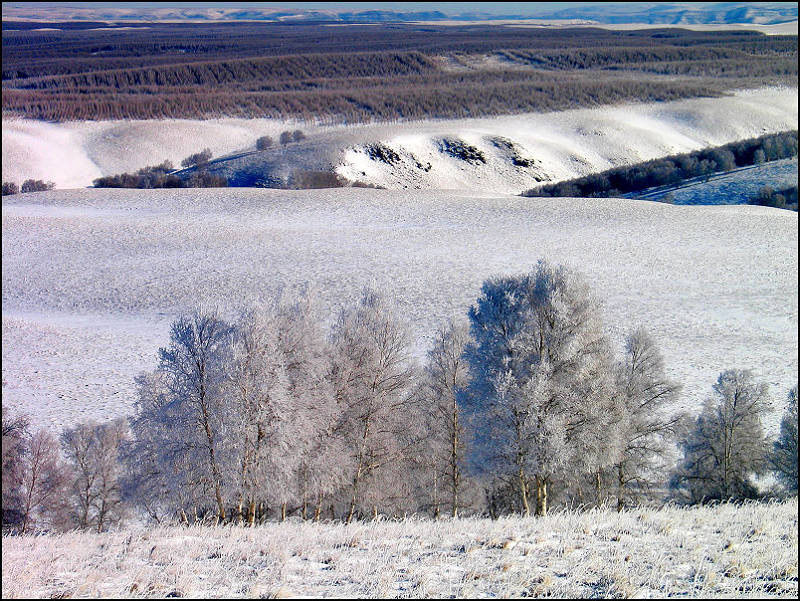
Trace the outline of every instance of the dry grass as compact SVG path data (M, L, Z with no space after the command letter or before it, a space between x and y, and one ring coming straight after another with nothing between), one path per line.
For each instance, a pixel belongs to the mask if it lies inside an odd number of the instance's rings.
M565 512L538 519L510 517L494 521L486 519L377 521L352 524L277 523L251 529L242 527L134 528L100 535L84 533L3 538L2 597L253 597L268 598L310 596L365 597L660 597L682 595L696 597L797 597L798 504L794 499L778 504L633 510L619 514L613 511Z

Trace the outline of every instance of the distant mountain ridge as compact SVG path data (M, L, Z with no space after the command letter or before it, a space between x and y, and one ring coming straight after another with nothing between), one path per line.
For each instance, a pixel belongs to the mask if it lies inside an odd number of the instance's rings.
M102 6L81 6L44 3L3 3L2 21L32 21L44 23L78 21L100 21L110 23L185 21L216 22L220 21L258 21L291 22L326 21L349 23L436 21L512 20L535 19L558 20L589 20L604 24L641 23L654 24L722 24L741 23L766 25L798 20L798 3L779 2L769 3L724 2L720 3L598 3L555 10L545 10L532 4L523 12L504 14L476 11L448 14L440 10L418 11L368 10L359 11L347 10L288 9L280 7L246 8L221 5L217 7L158 7L110 8Z

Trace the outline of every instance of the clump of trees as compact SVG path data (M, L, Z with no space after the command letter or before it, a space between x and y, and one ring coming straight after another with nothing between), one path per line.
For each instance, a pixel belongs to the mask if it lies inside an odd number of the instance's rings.
M181 161L181 166L185 168L194 167L205 167L213 156L210 148L206 148L201 151L190 155Z
M19 187L16 183L12 182L2 182L2 196L18 194L19 192Z
M581 273L542 261L529 273L487 279L466 320L450 322L437 331L425 361L415 359L409 329L397 308L381 292L369 287L326 320L309 291L283 292L263 304L229 316L201 307L176 319L155 370L138 376L135 411L128 421L77 424L56 438L44 431L32 432L27 420L3 412L3 525L20 532L71 527L104 531L136 512L155 521L260 523L293 515L310 520L328 518L346 521L415 512L432 516L515 513L545 515L553 506L595 506L613 502L618 509L655 499L669 478L675 498L691 503L759 497L752 478L773 469L786 492L797 493L797 402L794 388L778 441L767 442L759 420L769 405L766 386L741 369L723 371L696 421L674 408L681 386L667 377L664 362L653 338L641 327L630 332L619 355L605 333L600 302ZM684 456L673 469L678 443Z
M94 188L136 188L141 189L172 188L227 187L227 179L222 176L211 174L202 168L192 172L187 176L182 177L174 172L174 165L166 159L162 164L142 168L133 173L126 173L98 178L93 181Z
M615 168L583 177L546 185L523 192L521 196L532 197L611 197L655 187L673 184L695 177L707 176L715 172L726 171L739 167L796 156L798 147L797 130L730 143L726 145L653 160L629 166Z
M305 134L300 130L296 130L292 131L285 131L281 133L279 137L279 141L281 145L285 145L294 142L298 142L306 139Z
M758 193L755 198L750 199L747 204L791 209L797 211L798 199L798 189L797 184L776 190L771 186L764 186Z
M24 193L46 191L54 189L55 185L53 182L45 182L41 180L27 179L29 180L24 181L20 189L15 182L2 182L2 196Z

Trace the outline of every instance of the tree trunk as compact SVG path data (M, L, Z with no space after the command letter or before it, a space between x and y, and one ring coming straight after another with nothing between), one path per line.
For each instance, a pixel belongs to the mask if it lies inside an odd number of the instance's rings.
M525 476L524 471L521 466L520 466L518 475L522 505L523 509L523 513L526 517L530 516L530 507L528 497L528 488Z
M536 514L538 516L546 516L547 512L547 481L543 478L537 477L536 480L537 495Z
M284 522L286 519L286 512L287 506L286 502L285 502L281 504L281 522Z

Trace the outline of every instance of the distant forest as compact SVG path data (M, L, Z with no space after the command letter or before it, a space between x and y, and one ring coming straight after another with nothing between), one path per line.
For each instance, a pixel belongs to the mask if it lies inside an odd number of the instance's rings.
M772 84L797 85L797 36L768 36L752 31L702 32L674 29L619 31L586 28L562 29L396 24L367 25L237 23L233 24L138 24L142 29L93 29L52 31L8 30L4 23L2 77L4 113L54 121L136 118L207 118L223 116L322 119L335 122L482 116L563 109L629 101L663 101L689 97L714 97L732 89Z

